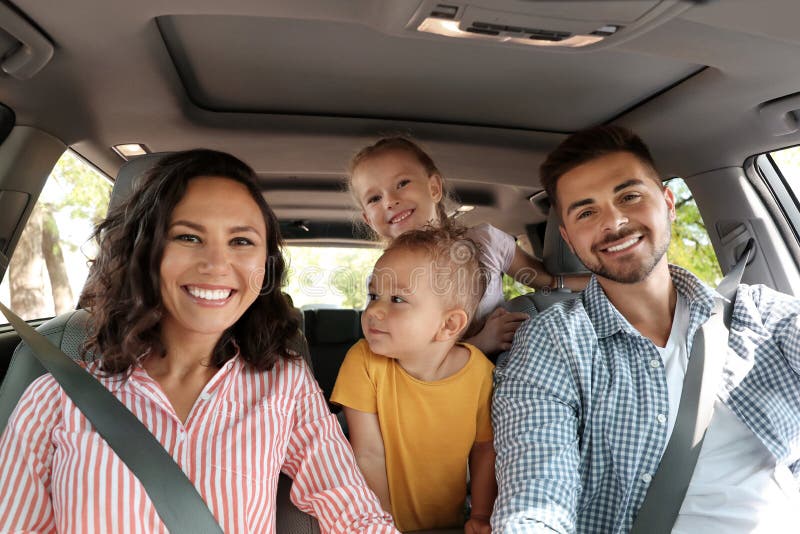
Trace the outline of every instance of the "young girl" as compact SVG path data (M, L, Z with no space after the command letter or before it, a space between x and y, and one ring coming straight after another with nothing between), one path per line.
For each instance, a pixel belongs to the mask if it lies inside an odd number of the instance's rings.
M349 171L349 187L361 207L364 221L379 236L390 241L408 230L419 229L428 224L440 225L448 219L443 202L447 195L443 177L430 156L411 140L403 137L388 137L362 149L351 161ZM528 316L524 313L512 313L503 309L502 274L506 273L517 281L534 288L553 287L557 279L545 272L543 264L517 246L513 237L489 224L482 224L469 229L468 236L480 245L481 261L489 276L485 294L479 305L473 325L484 325L467 341L490 355L510 348L514 333L518 327ZM587 279L583 277L571 277L564 281L569 288L580 290L585 286Z

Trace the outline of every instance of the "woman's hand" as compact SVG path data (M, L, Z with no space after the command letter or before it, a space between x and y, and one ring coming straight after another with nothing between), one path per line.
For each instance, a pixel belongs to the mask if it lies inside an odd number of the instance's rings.
M510 312L501 307L497 307L492 313L487 316L485 324L479 333L466 341L476 346L487 355L493 354L510 349L514 335L517 329L523 322L529 318L528 314L520 312Z

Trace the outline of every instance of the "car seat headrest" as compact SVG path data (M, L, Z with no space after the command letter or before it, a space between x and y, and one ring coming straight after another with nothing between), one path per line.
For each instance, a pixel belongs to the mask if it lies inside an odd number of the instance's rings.
M169 152L161 152L138 156L124 163L120 168L115 179L110 198L109 209L113 208L129 197L137 180L153 167L155 166L158 161L169 154Z
M361 338L360 323L360 314L357 310L349 309L317 309L315 314L314 323L311 329L311 338L314 344L333 344L348 343L353 344Z
M560 221L556 213L556 208L552 206L548 214L542 250L543 263L547 272L553 275L565 275L588 274L589 272L579 259L574 254L561 236L559 230Z

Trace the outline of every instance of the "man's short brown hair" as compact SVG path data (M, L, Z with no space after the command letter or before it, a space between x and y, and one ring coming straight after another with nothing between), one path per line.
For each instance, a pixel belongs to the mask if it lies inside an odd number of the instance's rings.
M553 206L557 206L556 187L558 181L562 175L583 164L606 155L619 152L627 152L632 154L653 170L654 179L661 185L656 169L654 161L647 146L642 139L630 130L620 126L604 125L590 128L572 134L550 153L540 167L540 180Z

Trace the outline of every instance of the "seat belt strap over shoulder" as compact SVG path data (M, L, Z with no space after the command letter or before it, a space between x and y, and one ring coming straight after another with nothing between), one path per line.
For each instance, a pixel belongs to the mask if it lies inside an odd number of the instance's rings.
M723 279L716 290L723 298L716 298L710 318L696 331L684 380L676 422L665 451L632 527L631 534L669 534L673 528L691 480L707 429L713 415L714 404L721 380L727 352L729 328L737 289L755 244L751 238L733 269Z
M0 309L43 366L55 379L76 406L91 423L95 429L142 484L162 521L171 533L188 532L207 534L219 534L223 532L210 510L192 483L177 463L135 415L95 378L0 302Z

